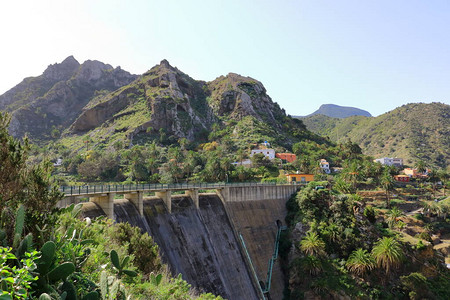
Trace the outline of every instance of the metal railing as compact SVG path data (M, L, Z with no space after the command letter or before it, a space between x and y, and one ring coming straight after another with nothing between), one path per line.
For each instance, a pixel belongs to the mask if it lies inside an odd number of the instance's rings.
M281 226L281 222L279 223L277 222L278 229L277 231L276 240L274 246L274 251L272 256L269 260L268 270L267 275L265 286L263 289L263 293L265 294L270 292L271 287L271 283L273 267L275 260L278 258L279 244L281 233L281 231L285 230L288 228L285 226Z
M118 193L142 191L178 190L195 189L214 189L228 187L266 186L279 186L294 185L289 183L284 184L268 182L263 183L255 182L231 183L220 182L218 183L182 183L160 184L159 183L153 184L136 184L114 185L95 185L73 186L61 186L60 191L67 196L72 196L107 193ZM294 184L298 186L303 184Z

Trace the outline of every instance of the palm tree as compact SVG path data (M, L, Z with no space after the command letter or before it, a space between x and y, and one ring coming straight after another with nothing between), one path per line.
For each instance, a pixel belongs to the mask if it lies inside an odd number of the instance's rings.
M393 189L394 185L394 180L390 173L388 169L385 169L381 178L380 181L381 184L385 190L386 194L386 202L388 209L390 206L390 191Z
M404 257L404 254L398 241L391 237L383 237L382 239L378 240L372 250L372 254L374 257L378 266L385 269L388 275L391 269L399 267Z
M300 263L301 268L306 272L310 273L312 275L317 275L322 271L323 267L322 261L316 257L311 255L309 255L301 259Z
M309 231L306 235L300 242L300 248L306 255L319 256L323 256L326 254L325 251L325 243L321 240L317 234L317 233Z
M398 220L398 218L402 216L403 214L403 212L396 207L393 207L388 213L388 223L391 228L395 226Z
M423 160L419 160L416 164L416 168L418 173L424 173L426 170L426 165L424 161Z
M446 182L448 178L449 174L443 169L441 169L437 171L437 176L441 182L442 183L444 196L446 195Z
M349 270L351 272L359 276L363 276L366 272L372 270L375 266L375 259L367 250L360 248L351 253L346 264L346 266Z

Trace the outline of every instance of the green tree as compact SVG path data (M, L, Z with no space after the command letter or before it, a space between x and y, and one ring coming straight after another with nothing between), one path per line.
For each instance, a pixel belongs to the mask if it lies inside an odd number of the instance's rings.
M352 252L347 261L346 266L349 270L351 272L359 276L362 276L367 272L371 270L375 267L375 260L373 256L366 250L361 248L358 249Z
M27 165L28 153L30 148L26 137L22 143L11 136L8 131L10 119L9 115L0 113L0 210L4 216L8 216L8 221L4 225L6 234L12 234L12 227L15 222L13 213L21 203L25 208L25 214L26 232L23 234L32 233L35 238L42 238L50 233L41 230L44 226L51 227L55 224L56 220L51 213L57 203L62 197L56 186L49 188L54 183L50 176L52 168L52 164L46 161L36 165ZM12 241L12 235L7 238Z
M446 195L446 185L449 175L444 169L439 169L436 173L436 175L442 183L444 196Z
M423 160L419 160L416 164L415 166L418 172L420 173L424 173L426 170L426 165L424 161Z
M323 240L321 240L317 233L309 231L306 235L300 242L300 249L307 255L317 256L318 257L325 256L326 252L325 251L325 244Z
M393 207L387 214L389 227L393 228L396 225L399 220L399 219L403 214L403 212L399 209L397 207Z
M389 172L388 169L385 169L380 180L380 182L382 186L385 191L386 195L386 204L389 209L390 207L390 191L392 191L394 187L394 180L392 176Z
M374 246L372 250L372 254L374 257L378 266L386 271L386 274L389 274L391 270L399 267L404 258L404 254L402 249L399 243L395 238L391 237L384 237L377 241Z

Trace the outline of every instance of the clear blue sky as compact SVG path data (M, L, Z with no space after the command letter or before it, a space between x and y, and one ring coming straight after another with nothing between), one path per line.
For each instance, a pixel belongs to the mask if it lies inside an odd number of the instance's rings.
M49 64L59 62L72 54L80 63L88 59L96 59L122 68L136 74L141 74L165 58L173 65L196 79L208 81L231 72L255 78L263 83L272 99L292 115L306 115L316 110L321 104L330 103L361 108L378 115L410 102L436 102L450 103L450 1L416 0L308 0L247 1L243 0L209 1L97 0L43 0L2 1L0 5L1 50L0 61L0 94L17 84L25 77L40 75Z

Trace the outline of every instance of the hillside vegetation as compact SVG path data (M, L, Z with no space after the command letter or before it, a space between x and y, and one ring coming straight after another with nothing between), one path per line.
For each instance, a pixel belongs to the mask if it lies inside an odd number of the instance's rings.
M404 163L413 165L421 159L431 165L444 168L450 164L450 106L442 103L433 103L429 104L419 103L414 103L402 106L377 117L370 117L354 116L343 119L332 118L322 115L316 115L301 119L308 129L320 135L329 137L331 141L341 142L349 139L360 145L364 153L376 157L397 157L404 158Z

